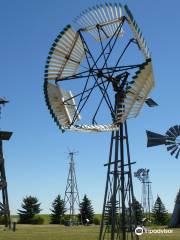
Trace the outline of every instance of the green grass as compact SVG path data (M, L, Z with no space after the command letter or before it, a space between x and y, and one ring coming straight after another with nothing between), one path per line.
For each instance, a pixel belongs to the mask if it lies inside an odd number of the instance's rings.
M140 240L180 240L180 228L178 229L173 229L173 233L167 234L153 234L155 233L151 234L143 234L140 238Z
M17 231L13 232L9 230L3 230L4 228L1 224L0 229L0 240L97 240L98 238L99 230L99 226L85 226L67 227L60 225L22 225L18 224L17 227ZM140 240L179 240L180 238L180 229L173 229L173 233L169 234L143 234L140 238Z
M3 226L0 226L0 240L97 240L98 233L99 229L98 227L90 227L92 226L84 227L80 226L74 227L68 227L56 225L38 225L34 226L30 225L22 225L18 224L17 226L17 230L16 232L8 231L10 230L3 231Z

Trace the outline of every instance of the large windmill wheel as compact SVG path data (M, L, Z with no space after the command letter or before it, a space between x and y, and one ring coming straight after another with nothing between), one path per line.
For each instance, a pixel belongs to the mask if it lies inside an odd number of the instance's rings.
M139 28L127 6L122 7L121 4L108 4L96 6L85 11L75 19L76 26L78 26L77 32L71 25L67 25L64 29L57 37L51 47L45 68L45 73L44 90L46 102L52 116L59 127L63 131L68 130L98 132L101 131L112 131L117 129L117 124L124 121L128 118L136 117L145 101L150 106L157 105L154 101L147 97L154 85L153 71L150 54L146 43ZM123 101L114 108L115 104L115 93L121 88L123 91Z
M129 239L134 240L135 213L133 206L134 196L133 192L131 166L128 139L128 134L126 120L130 118L137 117L144 103L151 107L157 104L148 96L154 86L154 77L151 57L146 42L143 37L142 33L127 5L105 3L106 4L93 7L86 10L75 19L75 27L68 25L57 37L54 41L50 50L45 69L44 90L46 103L54 120L62 131L72 131L97 132L112 131L108 163L104 165L108 167L101 225L100 229L99 240L124 240Z
M175 154L175 158L178 158L180 153L180 125L176 125L172 127L165 133L165 135L158 134L150 131L146 131L147 133L147 137L148 141L147 143L147 147L151 147L165 144L167 148L167 151L170 151L170 154L173 155Z

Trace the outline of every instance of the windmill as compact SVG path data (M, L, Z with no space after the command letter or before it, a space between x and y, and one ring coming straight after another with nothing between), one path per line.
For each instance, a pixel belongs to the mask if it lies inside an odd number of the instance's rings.
M11 226L10 211L9 206L8 195L7 186L7 182L5 168L5 161L3 155L3 141L8 140L11 138L12 132L2 131L0 131L0 189L2 196L0 199L0 216L4 216L5 222L5 226L10 228ZM0 109L1 111L1 106L7 103L8 103L8 101L2 98L0 98ZM1 116L1 112L0 110L0 114Z
M80 203L78 190L76 176L75 169L75 165L74 158L75 152L69 152L69 156L70 160L69 165L69 170L65 192L64 200L65 206L69 212L68 214L69 216L69 225L73 225L77 223L77 215L76 210L80 208L79 207Z
M169 151L171 155L175 155L176 160L179 156L180 152L180 125L176 125L174 126L169 128L167 132L163 135L149 131L146 131L147 135L147 147L151 147L161 145L165 145L167 149L167 151Z
M140 168L142 169L138 169L134 174L134 175L142 184L142 190L141 203L146 217L150 218L149 219L150 221L151 216L151 212L153 204L153 198L151 186L151 183L149 174L150 170L145 168L146 169Z
M154 106L157 104L151 99L148 96L154 85L152 61L147 45L137 24L132 14L127 5L123 6L118 3L106 3L103 5L98 5L88 9L75 18L76 30L70 25L67 25L54 41L48 56L45 68L44 91L46 103L55 122L62 131L96 132L111 132L111 137L108 163L104 164L107 166L107 176L104 199L102 218L100 229L99 239L124 240L129 236L131 240L135 238L134 232L135 222L133 205L134 195L133 190L131 166L135 162L131 162L130 157L127 124L126 119L138 116L144 102L149 106Z

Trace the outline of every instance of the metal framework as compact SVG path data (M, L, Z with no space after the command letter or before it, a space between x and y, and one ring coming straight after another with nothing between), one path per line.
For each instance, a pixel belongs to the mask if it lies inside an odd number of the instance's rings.
M9 206L8 195L7 186L7 182L5 168L5 161L3 155L3 141L8 140L9 140L12 134L12 132L2 131L0 131L0 189L1 193L0 202L0 216L4 216L5 224L5 226L10 228L11 226L10 211ZM1 105L6 103L9 102L5 100L1 98L0 98L0 108L1 110ZM0 114L1 116L1 112Z
M126 121L124 124L120 123L118 131L113 131L111 137L110 149L109 156L109 160L107 164L104 165L108 167L107 174L107 178L106 183L104 200L102 217L100 231L99 240L106 239L135 239L134 230L136 225L136 221L133 207L134 197L132 180L131 165L136 163L135 162L131 162L130 157L129 147L127 126Z
M65 192L64 201L68 211L69 211L69 220L71 225L76 224L77 224L77 209L79 209L79 205L80 205L78 189L77 184L75 169L75 165L74 158L75 152L69 152L70 161L69 164L70 165L69 170Z
M129 8L118 3L105 3L104 5L100 5L87 9L75 19L75 23L79 26L77 32L69 25L58 35L53 44L46 63L45 70L44 91L46 103L54 120L62 132L67 131L99 132L108 131L112 132L109 156L109 162L105 165L108 167L102 218L99 237L99 240L119 240L136 239L134 232L136 221L134 216L133 201L134 200L131 167L131 163L129 149L126 119L138 116L144 102L151 107L157 105L152 99L147 98L154 85L154 81L152 63L151 57L146 43L138 26Z
M146 169L140 168L142 169L138 169L134 174L134 176L138 178L138 179L142 184L142 190L141 203L144 211L145 217L146 217L150 220L151 219L151 215L153 204L153 198L151 184L150 178L149 174L150 170L145 168Z
M180 125L176 125L170 128L169 128L165 135L163 135L149 131L146 131L147 135L147 147L151 147L160 145L164 145L167 147L167 151L170 151L171 156L172 155L176 154L175 155L176 160L179 156L180 152Z

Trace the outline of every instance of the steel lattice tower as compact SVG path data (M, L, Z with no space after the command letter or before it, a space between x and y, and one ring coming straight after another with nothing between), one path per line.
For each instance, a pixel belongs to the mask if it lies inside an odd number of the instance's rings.
M99 239L100 240L104 240L109 239L113 240L128 239L136 239L136 236L134 234L134 229L136 225L136 221L133 207L134 199L131 165L136 162L131 162L130 157L127 124L125 120L125 123L121 123L118 130L112 132L111 139L109 155L109 162L104 165L108 167L103 208ZM116 98L118 102L117 102L116 106L123 105L121 97L117 92ZM116 111L118 115L118 107ZM129 232L129 234L126 233Z
M0 216L4 216L5 222L5 226L10 228L11 223L10 216L9 202L8 199L7 182L5 168L5 161L3 155L3 140L9 140L12 134L12 132L2 131L0 131L0 189L2 198L1 196L0 199ZM5 99L0 98L0 108L3 103L3 105L9 101L3 100Z
M149 219L151 218L151 214L153 203L153 198L151 186L151 183L149 174L150 170L145 168L146 169L141 168L143 169L138 169L137 172L134 173L134 176L137 177L142 184L142 190L141 203L145 214Z
M74 158L75 152L69 152L69 156L70 160L69 165L69 171L68 175L66 188L65 193L64 201L68 211L69 211L69 220L72 224L76 222L77 222L77 218L76 213L77 209L79 209L79 207L80 203L78 190L76 176L75 169L75 165Z

